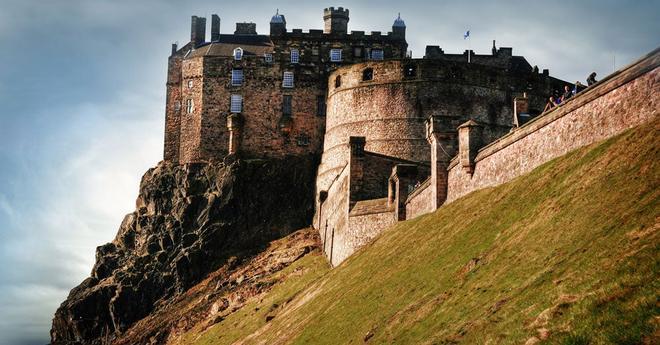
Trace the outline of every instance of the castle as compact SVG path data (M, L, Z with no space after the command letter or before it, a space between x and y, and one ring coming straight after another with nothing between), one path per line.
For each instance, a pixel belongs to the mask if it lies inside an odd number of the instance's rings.
M168 69L164 160L180 164L220 161L231 154L249 158L280 158L299 155L322 155L317 173L314 226L320 233L325 254L333 265L337 265L391 224L432 211L469 191L503 182L534 167L498 155L535 136L548 116L539 116L549 94L569 84L533 67L522 56L514 56L511 48L497 48L494 40L491 54L482 56L466 50L463 54L446 54L439 46L427 46L423 59L411 58L407 50L405 22L398 16L389 33L348 31L349 9L329 7L323 11L324 30L287 30L285 16L278 12L271 18L269 35L258 35L255 23L237 23L233 34L220 34L220 17L212 15L210 41L206 41L206 19L192 16L190 42L180 48L173 44ZM549 155L531 151L529 161L540 163L535 155L547 158L568 148L559 146ZM571 116L574 101L553 112L560 118ZM570 141L581 142L579 131L573 131ZM522 131L515 129L529 121ZM489 158L496 167L488 167ZM526 152L522 145L515 150Z

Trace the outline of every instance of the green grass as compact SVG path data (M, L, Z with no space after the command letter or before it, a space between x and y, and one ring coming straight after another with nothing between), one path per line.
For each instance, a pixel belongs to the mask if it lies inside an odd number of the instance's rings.
M257 301L203 333L194 330L185 338L198 344L228 344L240 339L245 343L343 344L350 343L394 344L522 344L534 336L549 344L635 344L658 341L660 296L658 223L660 194L660 143L657 138L658 124L654 123L558 158L507 184L473 193L431 214L397 224L335 269L328 272L320 256L309 256L289 268L306 267L305 273L276 286L262 301ZM275 318L266 322L267 313Z

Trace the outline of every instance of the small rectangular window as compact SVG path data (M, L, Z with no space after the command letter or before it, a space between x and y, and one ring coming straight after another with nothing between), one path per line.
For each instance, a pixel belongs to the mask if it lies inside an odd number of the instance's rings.
M186 112L189 114L194 112L194 103L192 99L187 99L186 102Z
M292 72L284 72L283 77L283 87L288 88L293 88L294 86L294 73Z
M231 97L230 112L234 113L238 113L242 112L242 102L243 100L241 95L237 95L233 94Z
M299 63L299 50L297 49L291 49L290 56L290 61L292 64L296 64Z
M384 53L382 49L373 49L371 52L371 59L374 60L383 60L384 58Z
M363 47L354 47L353 50L353 56L356 58L362 58L363 56Z
M241 69L233 69L232 72L232 78L231 85L234 86L241 86L243 82L243 70Z
M341 62L342 60L342 50L340 49L331 49L330 52L330 58L332 62Z
M324 95L320 95L318 96L317 97L317 116L325 116L326 114L326 100Z
M282 109L283 115L287 116L291 116L292 114L292 95L284 95L283 98Z
M319 54L319 48L317 47L312 47L312 48L311 52L313 56L318 56Z
M264 61L267 63L272 63L273 59L273 55L269 53L265 53L264 56Z

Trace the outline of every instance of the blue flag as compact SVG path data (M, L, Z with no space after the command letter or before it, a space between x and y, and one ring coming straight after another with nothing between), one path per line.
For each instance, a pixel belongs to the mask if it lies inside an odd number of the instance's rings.
M470 30L467 30L465 34L464 35L464 40L468 38L469 38L470 34Z

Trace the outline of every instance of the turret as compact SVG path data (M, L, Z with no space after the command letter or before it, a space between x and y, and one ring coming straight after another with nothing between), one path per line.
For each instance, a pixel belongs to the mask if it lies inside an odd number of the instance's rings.
M394 22L392 26L392 29L393 37L399 39L405 39L406 26L404 21L400 18L400 12L397 18Z
M324 33L341 34L347 34L347 26L349 19L349 10L339 6L336 10L334 7L324 9Z
M213 14L212 16L211 29L211 42L215 42L219 41L220 37L220 22L221 24L220 18L217 14Z
M191 43L193 43L193 47L196 47L205 42L206 18L202 17L192 16L191 23Z
M279 9L277 9L276 14L271 18L270 25L270 35L274 36L286 34L286 21L284 15L279 14Z

